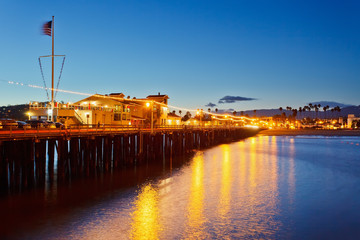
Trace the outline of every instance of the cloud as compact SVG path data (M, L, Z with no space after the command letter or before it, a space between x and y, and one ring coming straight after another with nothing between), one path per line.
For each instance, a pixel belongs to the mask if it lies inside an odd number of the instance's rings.
M221 113L231 113L235 110L232 108L228 108L230 109L218 109L218 112L216 112L220 114Z
M247 101L258 100L255 98L250 98L238 96L226 96L222 98L218 101L219 104L230 103L234 103L238 101Z
M210 107L211 108L217 106L216 104L209 102L209 103L204 106L206 107Z

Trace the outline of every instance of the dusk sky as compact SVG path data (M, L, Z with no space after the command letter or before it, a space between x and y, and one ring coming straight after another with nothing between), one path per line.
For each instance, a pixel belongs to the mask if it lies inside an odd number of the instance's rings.
M207 104L215 104L213 108L243 110L284 107L288 106L299 107L311 102L322 101L335 101L341 103L360 105L360 1L271 1L197 1L176 0L166 1L35 1L5 0L0 2L0 105L16 104L48 100L44 90L7 84L11 81L44 86L37 57L51 54L51 37L41 34L41 26L55 15L55 54L66 54L66 59L59 88L88 94L121 92L128 96L140 98L159 92L170 96L169 104L180 107L208 109ZM56 101L77 101L85 97L77 94L58 93ZM51 67L49 58L42 61L47 86L51 86ZM55 75L57 80L62 62L62 58L57 58Z

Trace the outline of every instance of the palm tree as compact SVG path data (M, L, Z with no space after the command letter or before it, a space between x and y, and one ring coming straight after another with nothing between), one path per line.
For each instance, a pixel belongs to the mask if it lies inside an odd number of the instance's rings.
M258 110L253 110L254 114L254 117L256 117L256 111Z
M208 108L208 112L211 112L211 110L212 109Z
M237 112L236 110L235 112L234 110L233 115L236 116Z
M297 115L298 110L295 108L296 109L292 109L293 114L292 114L295 120Z
M309 111L312 112L310 111L316 107L311 103L309 103ZM314 117L313 113L312 115L312 119Z
M300 116L300 120L302 118L301 114L303 110L302 107L299 107L298 112L299 110Z
M241 111L240 114L242 116L244 116L244 111Z
M180 118L181 116L182 112L183 111L179 110Z
M292 107L288 106L287 105L286 110L291 111L292 111ZM290 114L289 115L290 117Z
M218 113L218 108L217 109L216 107L215 112Z
M338 117L340 116L341 108L338 106L336 106L334 111L335 111L339 112Z
M316 113L316 120L318 117L318 112L319 110L318 105L314 105L314 109Z
M326 120L326 112L329 108L328 104L327 106L324 106L323 109L325 117L324 117Z

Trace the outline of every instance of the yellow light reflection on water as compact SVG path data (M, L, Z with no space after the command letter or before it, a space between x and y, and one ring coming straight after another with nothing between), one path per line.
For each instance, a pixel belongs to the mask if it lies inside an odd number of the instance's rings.
M191 185L190 189L189 202L187 210L188 221L186 231L188 236L192 236L195 239L204 239L207 233L204 230L204 224L205 220L204 215L204 185L203 181L204 175L204 162L203 153L198 153L194 158L191 166L192 174Z
M218 206L219 212L219 217L224 220L227 219L227 214L228 214L230 210L230 206L231 194L230 195L231 187L231 168L230 153L230 149L229 145L223 145L222 144L221 149L223 153L222 162L222 171L221 182L220 197L219 208Z
M295 155L295 147L294 138L291 138L290 140L290 144L289 148L290 152L289 167L288 179L289 187L289 196L290 204L292 204L294 203L295 185L295 159L294 161Z
M158 200L159 198L157 190L150 185L152 184L148 184L143 187L135 202L135 210L132 214L132 222L131 226L130 239L159 239L159 236L162 229L159 219L159 211Z
M234 187L238 188L236 199L238 209L236 215L241 216L242 221L237 224L241 230L232 236L240 239L244 238L248 239L257 238L260 236L266 236L271 238L280 224L281 223L274 218L277 214L278 194L278 184L277 149L275 140L267 136L259 136L242 141L237 144L238 160L233 162L237 162L237 183ZM268 151L270 148L271 154Z

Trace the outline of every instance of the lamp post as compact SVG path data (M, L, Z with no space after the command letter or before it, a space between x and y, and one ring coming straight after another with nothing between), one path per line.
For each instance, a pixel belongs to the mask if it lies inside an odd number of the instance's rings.
M201 121L202 113L203 109L199 110L198 108L196 114L199 115L199 122L200 128L202 123Z
M152 103L147 102L146 105L148 107L150 107L151 115L151 134L153 134L153 101L150 102Z

